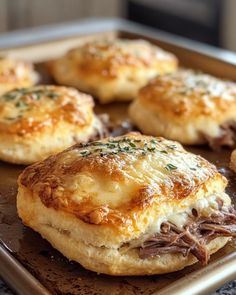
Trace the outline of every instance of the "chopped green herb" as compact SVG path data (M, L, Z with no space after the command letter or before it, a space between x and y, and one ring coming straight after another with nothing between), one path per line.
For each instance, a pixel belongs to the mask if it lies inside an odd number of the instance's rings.
M133 143L131 142L130 142L129 141L129 145L134 148L137 146Z
M148 151L152 152L156 150L156 148L154 147L150 148L147 148Z
M150 142L154 144L156 144L158 142L154 139L153 138Z
M2 96L2 100L3 99L7 101L15 100L15 99L20 97L24 95L28 95L32 97L32 99L37 100L38 100L43 96L45 96L51 98L55 98L59 96L59 94L54 92L50 88L46 87L44 87L37 89L37 87L35 88L20 88L9 92Z
M96 149L93 151L97 152L101 152L103 150L99 148L100 149Z
M5 101L10 101L15 99L16 98L15 94L8 93L2 96Z
M178 168L174 165L170 163L166 165L165 169L169 171L172 171L177 169Z
M14 105L18 108L26 107L27 105L27 103L23 101L20 100Z
M79 153L84 157L88 156L90 153L89 151L83 151Z
M110 148L115 148L116 146L116 145L112 143L113 144L110 144L106 145Z
M164 154L168 154L168 152L164 150L159 151Z
M175 145L167 145L168 148L173 150L176 149L177 146Z
M157 150L156 145L153 145L153 143L158 143L158 140L144 141L125 137L119 140L112 139L109 139L108 142L104 142L96 141L91 143L87 145L80 145L79 148L83 148L85 147L89 148L89 151L84 151L84 149L81 153L81 156L86 157L90 155L95 153L100 156L103 157L107 155L112 155L120 153L137 154L145 156L146 155L151 152L156 152ZM167 154L167 151L159 151L166 154Z

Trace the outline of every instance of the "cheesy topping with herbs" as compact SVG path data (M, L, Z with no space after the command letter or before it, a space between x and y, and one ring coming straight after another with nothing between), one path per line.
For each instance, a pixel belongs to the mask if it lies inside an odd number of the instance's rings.
M151 79L157 75L173 72L177 69L178 63L177 58L172 54L144 40L136 40L116 39L114 40L97 40L91 41L71 50L63 57L51 63L50 66L53 75L57 82L61 84L73 86L94 95L103 103L115 100L132 100L136 95L139 88L143 86Z
M212 76L191 70L181 70L175 73L157 77L140 90L135 101L130 105L129 114L132 122L145 134L149 134L155 136L162 136L169 139L178 141L184 144L192 145L199 144L209 144L212 148L227 145L233 145L235 136L232 130L235 130L236 119L236 83L222 80Z
M76 49L71 50L68 54L68 57L79 61L79 64L84 74L92 74L96 70L99 75L106 77L113 78L117 78L120 66L128 66L136 68L145 67L143 68L153 67L155 64L160 70L160 75L162 72L162 62L163 64L163 72L165 68L165 62L169 62L175 64L176 60L172 54L161 49L144 40L134 40L118 39L114 41L104 40L100 40L93 42L89 42Z
M166 116L170 115L179 119L185 120L194 116L205 115L215 118L225 112L231 106L236 107L236 84L229 81L224 81L209 75L189 70L183 70L181 71L167 75L158 77L150 82L147 86L141 89L139 95L139 99L140 103L144 103L147 107L152 108L156 111L164 111Z
M31 164L63 150L76 143L87 142L93 138L103 134L103 125L93 111L94 103L92 97L86 94L79 92L72 88L48 85L33 86L35 87L15 89L0 96L0 159L13 163L24 164Z
M67 150L44 161L26 168L19 180L19 184L34 195L38 195L44 206L72 214L86 223L104 225L112 227L116 230L122 229L124 233L145 231L154 220L166 215L182 212L191 207L195 202L208 197L216 192L222 194L227 183L226 179L218 173L215 167L199 156L186 152L180 144L160 138L149 137L134 133L115 138L111 138L80 145L75 145Z
M0 57L0 94L4 93L15 88L23 87L27 87L31 86L37 82L38 78L38 76L34 71L31 63L26 62L12 59L13 58L4 57Z
M91 97L85 94L78 93L76 90L70 88L54 86L36 86L34 87L17 89L6 93L0 97L0 132L4 133L6 132L15 133L22 136L31 134L38 131L52 127L60 121L64 120L80 126L85 126L90 124L93 116L92 107L93 109L93 101Z

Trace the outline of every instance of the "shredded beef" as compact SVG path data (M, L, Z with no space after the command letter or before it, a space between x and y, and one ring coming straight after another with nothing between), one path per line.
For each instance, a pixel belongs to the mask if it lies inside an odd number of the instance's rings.
M98 116L103 125L103 129L102 131L103 133L98 137L101 138L102 138L110 136L118 136L123 135L129 132L134 131L135 131L134 127L130 121L128 120L122 120L116 121L112 120L108 114L99 114Z
M221 125L221 134L219 137L215 137L205 136L207 141L208 141L210 147L214 150L219 150L222 146L226 146L231 147L235 146L236 142L236 122L232 121L231 121Z
M206 246L209 242L218 237L236 237L236 210L231 206L226 210L221 206L219 206L219 212L208 217L200 217L195 214L192 215L187 225L181 229L169 222L166 222L162 224L160 233L157 233L150 237L138 247L140 258L146 258L168 253L180 253L186 257L191 252L201 263L205 264L208 262L209 256Z

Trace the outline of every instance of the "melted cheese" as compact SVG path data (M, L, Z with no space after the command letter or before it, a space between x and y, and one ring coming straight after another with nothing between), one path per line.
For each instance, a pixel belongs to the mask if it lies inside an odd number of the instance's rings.
M150 228L148 229L146 234L152 234L160 231L161 224L164 222L169 222L175 224L178 228L182 228L187 224L189 219L192 215L192 209L196 209L199 215L208 216L212 214L217 212L219 210L219 206L217 202L217 199L221 199L223 201L223 205L224 207L228 207L231 203L231 199L230 198L226 193L222 192L223 193L216 193L207 197L196 200L192 205L185 208L182 208L182 210L178 208L171 210L171 208L168 209L169 212L172 212L169 215L167 214L163 216L158 216L158 220L154 221Z
M224 81L209 75L189 70L181 70L178 72L167 75L158 77L150 82L147 86L140 90L139 97L139 101L146 105L146 107L151 107L152 110L165 111L166 115L170 114L178 119L189 118L189 117L194 118L199 115L204 116L214 116L216 119L220 112L224 114L224 113L230 105L234 107L235 106L236 92L236 84L229 81Z
M103 103L107 103L114 100L127 101L136 98L138 90L145 85L149 81L156 76L175 71L178 65L178 60L174 55L159 48L146 41L140 40L132 40L117 39L113 40L93 40L69 51L66 55L50 63L50 67L55 80L62 85L69 85L78 88L95 96Z
M0 94L16 88L25 87L27 87L31 86L37 82L38 78L38 74L35 73L31 64L26 62L22 61L15 60L7 57L0 57Z
M18 89L6 93L0 97L0 132L5 133L16 133L21 135L30 134L45 128L54 126L58 122L63 120L69 123L73 123L83 127L90 124L93 118L93 101L90 96L80 93L71 88L52 86L34 86L36 87Z
M105 40L99 40L90 42L70 51L68 54L71 58L79 60L82 68L83 64L83 70L93 69L97 64L103 65L103 69L100 73L104 76L116 76L116 68L122 65L125 65L137 67L142 67L153 66L154 63L160 63L163 61L171 61L176 62L174 55L159 48L146 41L142 40L134 40L116 39L115 41Z
M116 138L110 138L83 145L77 145L45 161L27 168L20 178L20 183L37 194L45 206L56 208L75 215L85 222L97 224L106 224L110 226L114 226L117 230L125 227L129 234L134 232L145 231L148 226L154 224L157 230L163 218L171 218L180 224L184 223L183 217L177 214L191 211L193 203L208 197L217 192L222 193L227 183L226 179L218 173L215 167L199 156L186 152L180 144L160 138L156 138L134 134L130 134L125 136ZM199 201L197 208L204 205ZM31 179L33 174L33 182Z

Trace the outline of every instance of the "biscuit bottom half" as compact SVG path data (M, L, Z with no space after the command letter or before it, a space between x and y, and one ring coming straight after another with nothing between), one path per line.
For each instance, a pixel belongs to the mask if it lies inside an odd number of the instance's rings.
M82 240L80 235L76 233L76 224L70 223L68 214L44 206L39 199L34 197L31 193L23 188L20 188L17 200L17 207L19 215L26 224L42 235L42 237L49 241L53 247L60 251L65 256L70 260L76 261L86 268L95 272L118 276L127 275L147 275L168 273L183 269L185 267L195 263L198 261L196 257L190 253L185 256L180 253L169 253L145 258L141 258L136 248L131 248L126 251L123 250L122 247L116 248L102 246L100 247L87 243ZM228 242L230 238L220 236L210 241L206 246L207 251L209 255L214 253L224 246Z
M56 125L55 127L40 133L31 136L21 137L16 135L8 134L0 134L0 156L1 160L11 163L15 164L19 164L28 165L44 159L48 157L53 154L55 154L74 144L77 142L87 142L99 135L97 134L102 133L103 125L95 115L90 125L83 128L79 128L70 124L63 122Z

